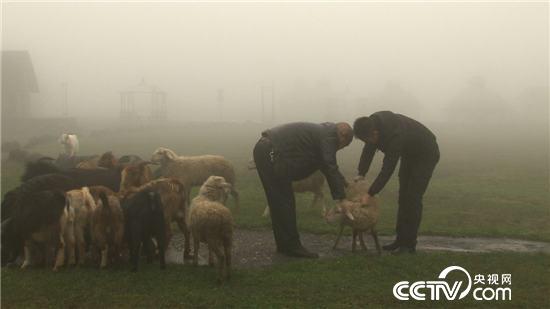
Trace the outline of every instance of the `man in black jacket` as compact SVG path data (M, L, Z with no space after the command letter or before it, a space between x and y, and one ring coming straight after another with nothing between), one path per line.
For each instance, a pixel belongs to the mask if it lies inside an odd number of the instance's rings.
M311 253L302 246L297 228L294 193L292 187L292 181L306 178L317 170L321 170L327 180L332 195L335 200L345 199L345 189L346 182L338 168L336 158L336 152L350 144L353 138L353 132L350 125L346 123L325 123L321 124L307 123L291 123L273 128L262 132L262 136L254 148L254 159L267 199L270 210L273 230L278 252L291 256L314 258L318 257L316 253Z
M417 235L422 213L422 200L432 175L434 169L439 160L440 155L436 138L430 130L417 121L400 114L396 114L389 111L374 112L370 117L363 117L356 119L353 130L356 137L365 142L358 168L359 177L364 177L368 171L376 151L381 150L384 154L382 169L370 187L367 199L379 193L383 188L393 173L398 161L401 160L399 175L399 190L398 209L396 229L396 240L391 244L382 247L386 250L401 253L415 253Z

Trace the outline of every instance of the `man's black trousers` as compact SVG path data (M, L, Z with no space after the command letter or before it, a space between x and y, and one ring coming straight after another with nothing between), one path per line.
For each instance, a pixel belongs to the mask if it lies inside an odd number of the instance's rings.
M416 244L417 236L422 215L423 204L422 200L440 156L438 148L436 144L434 150L428 155L418 158L409 158L402 155L399 173L399 194L398 205L399 205L397 218L396 231L397 236L396 241L402 246L414 247Z
M294 194L292 186L292 182L289 178L276 175L273 166L272 157L270 154L273 150L271 142L265 138L261 138L256 145L253 153L255 164L265 192L270 210L273 231L276 244L277 250L282 252L299 248L301 245L297 227L296 217L295 200Z

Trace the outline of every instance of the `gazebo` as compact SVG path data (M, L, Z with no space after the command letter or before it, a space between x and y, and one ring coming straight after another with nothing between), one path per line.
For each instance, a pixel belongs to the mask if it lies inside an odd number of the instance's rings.
M143 78L139 84L127 90L120 92L120 119L130 120L143 119L148 118L153 121L163 121L167 119L166 92L159 90L156 86L148 85ZM147 105L150 105L149 112L147 112Z

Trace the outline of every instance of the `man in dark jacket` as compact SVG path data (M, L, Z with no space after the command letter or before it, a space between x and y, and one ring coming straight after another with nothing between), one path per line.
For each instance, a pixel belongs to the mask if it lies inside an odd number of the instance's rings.
M336 152L350 144L353 138L353 132L350 125L346 123L325 123L321 124L307 123L290 123L264 131L254 150L254 159L267 199L270 210L273 230L278 252L291 256L314 258L318 257L316 253L311 253L302 246L297 228L294 193L292 186L292 181L303 179L309 176L317 170L321 170L325 177L335 200L345 199L345 189L346 182L338 168L336 158Z
M368 171L376 151L381 150L384 154L382 169L370 187L367 199L379 193L383 188L393 173L398 161L401 160L399 175L399 190L398 209L396 229L396 240L391 244L382 247L386 250L401 253L415 253L417 235L422 213L422 200L432 175L434 169L439 160L440 155L436 138L430 130L417 121L400 114L396 114L389 111L374 112L370 117L363 117L356 119L353 130L356 137L365 142L358 168L359 177L364 177Z

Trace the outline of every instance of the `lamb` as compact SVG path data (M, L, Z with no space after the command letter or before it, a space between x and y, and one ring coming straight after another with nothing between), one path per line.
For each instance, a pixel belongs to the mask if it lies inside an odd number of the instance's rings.
M359 236L360 244L363 249L367 250L363 237L364 232L370 232L374 240L378 254L381 253L380 247L376 230L376 226L379 216L378 200L374 197L370 198L367 205L363 205L361 201L363 197L367 194L369 186L365 180L358 180L351 183L346 190L346 200L342 201L340 204L333 208L326 214L325 218L328 223L339 223L339 232L334 245L332 249L336 249L342 234L343 230L346 225L351 227L353 236L352 251L355 252L357 235Z
M239 195L235 188L235 183L236 179L233 165L222 156L213 155L191 156L177 156L175 152L167 148L159 147L153 154L151 160L153 163L160 164L160 175L166 177L174 177L181 181L185 188L186 192L186 196L189 204L190 198L190 192L192 187L202 185L211 175L223 177L227 182L231 184L231 194L235 200L237 212L239 208Z
M321 201L322 208L321 215L324 216L326 212L326 206L324 194L323 189L325 182L325 176L319 171L317 171L311 175L303 180L295 181L292 183L293 189L295 193L304 193L311 192L314 196L311 205L312 208L317 205ZM248 164L248 169L251 170L257 169L256 168L254 161L250 160ZM270 214L268 205L261 216L266 217Z
M58 140L64 147L64 152L67 156L72 157L78 152L79 148L79 142L76 134L71 134L63 133Z
M189 218L189 227L193 238L194 256L194 265L198 265L198 255L200 242L208 243L209 253L209 264L213 265L213 253L216 255L218 268L218 282L221 283L230 277L231 255L233 232L233 219L230 211L223 205L223 201L227 198L227 194L231 191L231 186L223 177L217 176L210 176L200 188L198 196L193 199L191 206Z
M114 193L107 188L103 187L93 187L89 190L97 192L98 198L95 209L92 211L90 220L91 228L92 248L99 250L101 255L100 268L105 268L110 255L115 261L119 258L122 248L124 236L124 215L119 200Z

